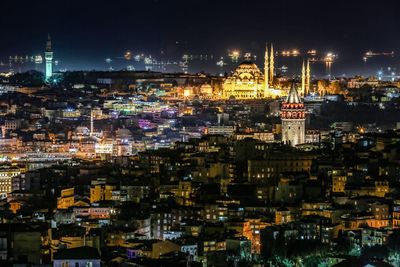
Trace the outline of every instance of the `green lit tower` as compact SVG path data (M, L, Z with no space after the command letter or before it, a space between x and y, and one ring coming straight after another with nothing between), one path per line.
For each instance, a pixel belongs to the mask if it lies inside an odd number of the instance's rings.
M48 36L45 53L45 60L46 64L45 75L45 79L47 82L51 78L53 73L52 69L53 53L52 48L50 35L48 35Z

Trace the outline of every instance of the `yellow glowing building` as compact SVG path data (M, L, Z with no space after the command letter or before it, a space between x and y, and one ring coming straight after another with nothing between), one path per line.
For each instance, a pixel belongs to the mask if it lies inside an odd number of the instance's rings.
M274 54L272 44L271 46L270 55L268 52L268 47L266 47L264 69L264 73L261 72L257 65L249 60L246 60L239 65L229 77L225 78L222 87L222 97L226 99L232 98L239 99L256 99L282 96L282 91L272 87L274 80Z
M18 210L20 210L22 207L22 202L17 200L14 200L9 202L9 209L12 213L16 214Z
M5 166L0 166L0 198L6 198L8 193L12 193L12 181L13 177L20 175L20 174L25 172L26 170L25 168L21 168L17 166L13 166L3 165Z
M332 192L335 193L344 193L345 191L345 189L347 178L346 176L337 175L333 175L332 178Z
M62 190L61 191L60 197L57 198L57 209L67 209L72 206L73 206L75 202L74 193L74 189L72 186L71 188L67 188Z
M181 205L190 206L193 204L191 200L191 196L193 192L192 183L189 181L180 181L176 195L177 202Z
M91 187L90 190L90 203L93 203L105 200L112 200L112 193L116 188L116 186L109 184L107 184L105 179L101 178L97 178L99 179L92 181Z
M257 65L249 61L245 61L237 67L232 75L224 80L223 87L223 94L224 98L228 98L233 97L237 99L245 99L264 98L264 78L262 74Z

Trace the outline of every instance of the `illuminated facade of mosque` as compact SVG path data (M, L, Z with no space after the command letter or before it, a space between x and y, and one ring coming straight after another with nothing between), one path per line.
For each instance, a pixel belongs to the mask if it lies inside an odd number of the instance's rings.
M224 98L228 98L233 97L237 99L243 99L264 98L264 78L262 74L257 65L249 61L245 61L238 66L235 70L233 74L225 79L223 85L223 94Z
M224 81L222 87L222 94L223 98L248 99L273 98L282 96L282 92L280 89L274 88L272 86L274 78L274 56L273 47L271 44L270 53L267 45L265 53L264 72L263 74L257 65L247 59L237 67L231 76L227 77Z
M272 98L282 97L288 93L284 88L277 88L274 82L275 75L274 68L274 52L272 44L269 49L267 45L264 60L264 72L261 72L257 65L249 60L246 60L238 66L230 76L224 79L222 86L222 97L225 99L233 98L238 99L249 99ZM303 96L307 95L310 91L310 69L309 60L305 65L303 61L301 80L301 89L300 94Z

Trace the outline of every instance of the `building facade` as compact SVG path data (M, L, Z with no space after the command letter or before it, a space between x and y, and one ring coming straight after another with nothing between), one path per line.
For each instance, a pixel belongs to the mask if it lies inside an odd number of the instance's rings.
M238 66L233 73L224 80L222 87L222 97L226 99L232 98L239 99L249 99L272 98L278 97L282 95L282 91L279 89L273 88L274 76L274 54L272 44L269 52L266 46L264 68L264 73L262 73L256 64L247 59Z

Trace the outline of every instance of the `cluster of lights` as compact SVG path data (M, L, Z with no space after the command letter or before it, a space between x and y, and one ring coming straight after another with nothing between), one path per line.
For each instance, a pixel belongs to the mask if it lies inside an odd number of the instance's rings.
M332 52L327 52L324 56L320 58L316 57L309 58L310 62L323 62L330 65L331 64L337 59L338 55Z
M37 55L33 56L13 56L15 57L10 56L9 59L10 62L21 63L33 62L33 63L37 64L41 64L43 63L43 59L42 55Z
M126 60L131 60L132 58L132 52L128 50L128 51L125 52L124 57Z
M394 51L388 52L374 52L370 50L365 53L363 57L363 61L365 62L370 58L377 56L387 56L394 57Z
M282 56L287 56L287 57L291 56L296 57L300 55L300 54L299 50L295 49L291 49L293 50L283 50L281 53Z
M223 57L221 57L219 61L217 61L216 65L220 67L222 67L226 65L226 64L223 59Z
M317 54L317 50L313 49L309 50L308 49L307 54L308 54L312 56L316 56Z
M337 57L337 55L332 53L333 52L328 52L324 58L324 60L322 61L327 62L333 62Z
M233 51L229 51L229 56L233 62L237 62L240 56L240 51L236 50L231 50Z

